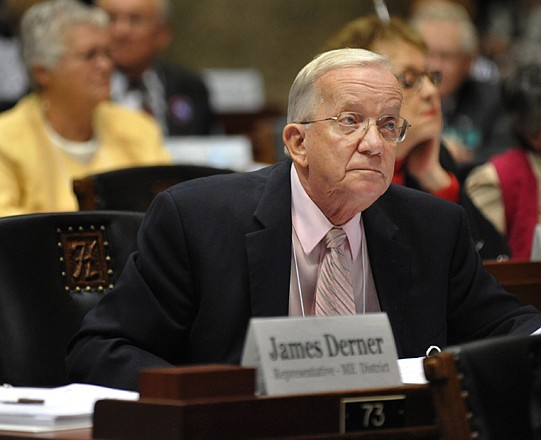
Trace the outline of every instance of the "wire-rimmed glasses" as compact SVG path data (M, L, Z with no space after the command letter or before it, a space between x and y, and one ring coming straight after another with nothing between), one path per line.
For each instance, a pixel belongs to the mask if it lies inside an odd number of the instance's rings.
M370 124L370 120L374 120L379 133L385 141L394 142L400 142L404 140L409 125L406 119L398 116L388 115L383 115L376 119L368 117L362 113L358 112L342 112L335 116L315 120L298 122L300 124L308 124L327 121L334 121L343 135L350 135L356 133L364 136Z
M414 88L418 90L421 89L425 77L431 81L433 85L438 86L441 84L442 79L442 75L440 71L418 71L409 69L397 75L397 79L405 89L412 89Z

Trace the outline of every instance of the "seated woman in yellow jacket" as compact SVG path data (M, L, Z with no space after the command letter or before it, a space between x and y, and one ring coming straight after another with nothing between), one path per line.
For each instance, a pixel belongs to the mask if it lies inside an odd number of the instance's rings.
M34 92L25 97L12 109L0 114L0 216L52 211L70 211L79 209L72 188L73 179L98 172L132 166L171 163L163 144L159 128L150 116L121 108L108 100L110 76L113 67L109 52L108 18L105 12L74 0L50 0L35 5L26 11L21 21L22 55L33 84Z

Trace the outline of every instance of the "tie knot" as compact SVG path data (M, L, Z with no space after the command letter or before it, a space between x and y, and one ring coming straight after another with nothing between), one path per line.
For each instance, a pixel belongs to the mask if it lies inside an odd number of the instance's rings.
M336 248L340 246L344 241L346 237L345 231L341 228L334 227L326 234L325 238L326 248Z

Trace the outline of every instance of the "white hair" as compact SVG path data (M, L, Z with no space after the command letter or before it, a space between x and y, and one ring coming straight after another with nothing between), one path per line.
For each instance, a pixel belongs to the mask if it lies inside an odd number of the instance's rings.
M322 100L321 92L316 86L317 79L326 73L332 70L349 67L376 65L381 66L390 72L391 71L389 62L386 57L364 49L356 48L343 48L325 52L317 56L298 73L291 87L289 95L287 121L289 123L310 119L318 107L318 103Z
M468 12L462 5L450 2L436 5L428 5L424 6L414 13L411 19L411 24L418 30L422 22L433 21L445 23L457 23L460 29L461 47L463 54L470 56L475 56L478 50L479 40L477 30Z
M90 24L100 28L106 29L109 22L107 14L99 8L87 5L77 0L49 0L30 7L24 14L21 20L21 41L23 62L30 73L33 66L40 65L50 68L55 66L64 54L66 48L64 40L67 31L75 25L80 24Z

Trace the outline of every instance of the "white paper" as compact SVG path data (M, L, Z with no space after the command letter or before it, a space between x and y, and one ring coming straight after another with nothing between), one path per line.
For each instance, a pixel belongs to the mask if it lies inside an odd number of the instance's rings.
M398 360L398 364L402 381L405 384L423 384L428 383L424 373L423 362L424 357L418 357L416 358L406 358Z
M263 78L262 74L258 70L249 68L239 69L232 69L225 68L221 69L203 69L202 74L203 78L209 90L211 106L216 113L225 113L246 112L250 113L259 111L264 105L265 101L265 91Z
M210 136L184 136L166 137L164 140L165 145L171 157L173 163L180 164L188 164L230 169L236 171L248 171L256 168L253 158L253 151L251 141L247 136L239 135L214 135Z
M91 427L94 405L97 400L106 399L137 400L139 393L85 384L72 384L62 387L52 388L0 387L0 429L30 432L38 432L62 429L70 429ZM43 403L17 403L21 399L27 399L40 401Z

